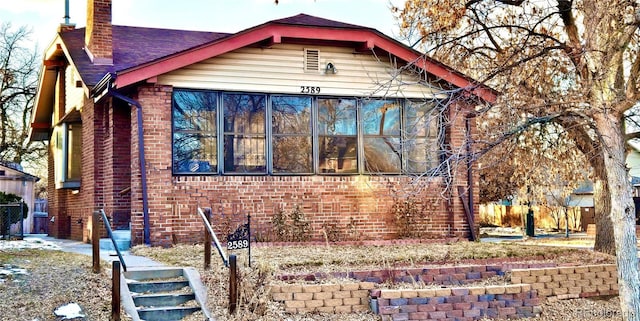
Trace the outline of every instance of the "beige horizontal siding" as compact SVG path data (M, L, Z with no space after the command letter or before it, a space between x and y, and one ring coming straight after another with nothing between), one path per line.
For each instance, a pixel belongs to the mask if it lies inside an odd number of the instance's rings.
M67 67L65 71L65 109L65 113L67 113L75 108L75 109L80 110L84 103L84 99L85 95L83 88L81 86L80 88L76 87L76 80L79 80L80 78L73 67Z
M399 74L388 56L379 57L369 54L354 53L352 48L318 46L286 45L281 44L268 48L244 48L159 76L157 82L182 88L208 89L238 91L299 94L302 86L321 87L320 95L371 96L407 97L414 98L433 97L439 91L419 83L419 76L407 73ZM311 48L320 50L320 65L322 70L315 72L304 72L304 48ZM332 62L338 70L338 74L324 74L324 68L328 62Z

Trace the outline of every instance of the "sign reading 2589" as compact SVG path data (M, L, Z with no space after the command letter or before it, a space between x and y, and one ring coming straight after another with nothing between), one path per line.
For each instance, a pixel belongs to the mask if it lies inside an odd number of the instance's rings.
M321 91L321 87L317 86L300 86L300 93L307 94L319 94Z
M229 241L227 244L227 248L228 250L241 249L248 248L249 246L249 241L247 240L237 240L233 241Z

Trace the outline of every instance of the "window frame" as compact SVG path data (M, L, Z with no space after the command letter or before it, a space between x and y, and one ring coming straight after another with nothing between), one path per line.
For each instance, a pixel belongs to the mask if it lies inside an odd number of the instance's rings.
M314 149L317 155L315 167L315 174L320 175L361 175L362 163L360 126L359 115L360 115L358 98L354 97L317 96L319 97L315 97L316 115L315 125L317 129L315 137L316 141L316 145L314 145ZM356 167L354 172L322 172L320 166L321 165L320 152L321 137L332 137L336 139L342 138L343 139L355 139L355 163ZM337 133L325 135L321 133L320 126L320 106L319 99L330 100L353 100L354 112L355 130L353 134Z
M413 171L408 168L409 167L408 163L410 159L407 155L408 142L411 138L407 138L409 125L407 121L407 105L415 103L418 104L425 104L425 102L412 99L406 99L402 106L402 124L403 122L402 139L403 152L402 159L403 173L410 174L418 174L425 173L429 175L442 175L442 170L439 165L443 163L445 154L443 150L445 135L445 129L443 125L443 119L442 108L439 107L437 99L433 101L433 105L429 110L430 112L434 111L436 113L434 118L435 124L434 126L435 130L433 137L427 133L423 136L417 136L412 139L423 139L428 143L433 142L432 144L427 144L430 146L436 145L436 152L434 156L436 160L436 166L432 167L427 166L427 169Z
M215 128L213 131L193 130L176 130L176 122L174 112L174 108L176 103L175 98L175 89L172 93L171 106L171 126L172 130L171 135L171 149L172 153L171 160L172 175L190 176L194 175L201 176L205 176L218 175L220 170L220 161L218 155L219 155L220 137L219 133L220 129L220 98L217 91L190 89L184 88L177 91L214 94L216 105L214 109L216 119L214 120ZM177 133L181 133L193 135L201 134L202 136L211 135L215 138L216 143L215 152L216 152L215 159L216 159L215 170L207 172L188 172L176 170L175 145L175 137Z
M404 169L403 162L403 154L404 148L402 132L404 127L403 118L403 109L404 105L400 99L394 98L366 98L361 100L359 107L361 111L361 117L360 122L362 129L361 142L362 140L362 173L370 175L375 174L383 174L387 175L402 174ZM383 127L383 133L379 133L373 134L366 131L367 120L364 119L367 115L364 110L365 103L372 101L383 101L392 102L397 108L397 134L385 133L386 129L387 128ZM367 162L367 158L365 154L365 150L368 146L367 141L373 139L396 139L397 143L398 153L395 155L398 157L397 162L397 170L391 171L373 171L368 169ZM382 121L382 116L379 120Z
M55 142L53 143L55 166L54 173L55 189L76 189L81 186L82 168L82 122L64 122L54 127ZM77 167L77 177L70 177L70 166ZM78 146L73 143L74 137L73 132L76 130L79 131L76 137L80 139ZM70 156L73 155L80 155L80 158L74 163Z
M232 91L180 88L174 88L171 106L172 176L210 176L214 175L227 176L305 176L314 175L337 176L368 175L408 175L426 173L422 171L413 171L409 170L407 151L409 139L405 131L408 126L405 115L407 106L412 103L425 104L423 100L393 97L372 97L301 95L282 93L236 92ZM174 145L174 137L176 133L174 115L174 94L178 91L205 92L216 95L216 128L215 133L216 149L216 170L211 172L183 172L177 171L175 160ZM356 170L352 172L340 172L336 173L322 172L320 166L320 148L321 138L325 136L320 133L320 108L319 103L320 99L354 100L356 130L355 135L336 135L354 138L356 146ZM225 132L224 95L262 95L264 99L264 116L265 128L264 133L257 134L253 133ZM263 153L265 170L245 172L226 170L224 151L225 145L224 141L228 135L237 136L262 138L264 145ZM294 97L310 99L310 133L274 133L273 104L273 97ZM274 170L274 139L279 137L309 137L311 142L311 172L282 171ZM375 135L366 133L363 107L365 102L374 100L394 101L398 106L399 135ZM399 156L400 160L400 171L386 172L371 171L366 168L365 151L366 139L385 137L398 139L401 152ZM439 99L433 98L436 135L423 137L428 144L424 147L430 146L437 152L435 166L427 168L426 172L430 175L440 175L439 166L442 162L443 149L446 133L442 121L442 108L437 106Z
M317 132L316 125L316 117L314 112L318 109L315 107L316 101L313 97L305 95L279 94L270 94L268 97L268 104L267 109L269 124L268 122L267 130L269 133L267 139L268 161L267 170L270 175L279 176L303 176L314 175L316 172L315 163L316 165L316 148L315 137ZM309 133L274 133L274 109L273 98L276 97L309 98ZM277 173L274 166L275 161L274 140L277 137L309 137L311 145L310 158L311 163L308 172L278 171Z
M263 93L233 92L227 91L217 91L219 101L220 101L218 120L220 126L219 137L222 141L218 145L218 153L219 173L228 176L235 176L254 175L261 176L269 174L268 154L267 149L269 134L268 121L270 105L269 100L270 95ZM264 111L262 116L263 120L262 124L264 129L262 133L230 131L227 131L225 127L226 115L224 114L225 108L225 95L243 96L241 95L263 96ZM262 138L262 142L263 146L261 155L264 161L264 169L260 171L227 171L225 160L225 150L227 137L234 137L234 142L239 137L242 139L258 139Z

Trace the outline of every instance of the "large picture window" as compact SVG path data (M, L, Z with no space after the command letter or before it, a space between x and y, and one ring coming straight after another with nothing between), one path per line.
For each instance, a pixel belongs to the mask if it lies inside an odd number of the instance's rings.
M198 90L174 89L172 109L173 123L173 173L179 175L197 174L258 175L322 174L327 175L370 174L430 173L439 166L442 135L439 119L439 112L433 102L422 102L397 99L361 99L353 97L340 98L332 97L222 92Z

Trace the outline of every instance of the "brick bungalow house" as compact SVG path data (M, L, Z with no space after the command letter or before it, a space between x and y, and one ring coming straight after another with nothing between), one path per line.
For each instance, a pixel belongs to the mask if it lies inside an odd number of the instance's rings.
M400 234L392 211L408 185L421 215L419 222L421 237L470 236L469 217L477 216L477 181L465 162L442 162L457 151L469 152L466 136L475 126L471 117L475 104L495 101L496 92L373 29L302 14L265 23L233 34L144 28L111 25L111 0L89 0L86 29L63 24L44 56L32 126L31 140L49 140L49 215L55 217L49 231L55 237L89 240L91 212L100 207L125 226L131 223L133 243L164 244L201 241L203 226L195 210L198 205L253 214L252 227L268 229L273 215L281 208L300 207L310 222L312 239L323 239L322 227L329 223L344 236L351 227L360 239L393 239Z

